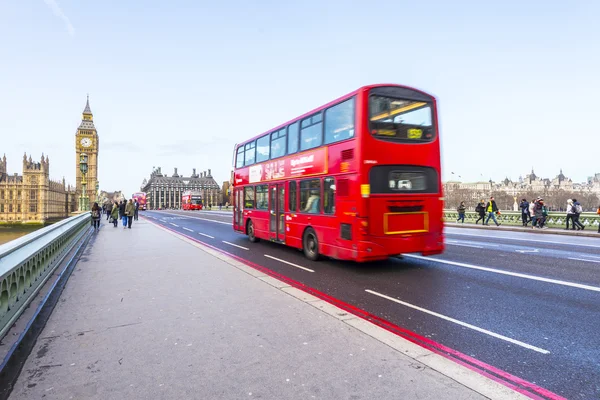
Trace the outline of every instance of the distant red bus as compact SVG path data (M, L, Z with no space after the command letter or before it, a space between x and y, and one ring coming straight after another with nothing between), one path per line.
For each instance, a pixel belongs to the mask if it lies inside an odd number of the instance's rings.
M202 210L203 206L201 194L199 192L189 191L185 191L182 195L182 206L183 210Z
M439 254L444 250L443 235L443 205L440 163L440 150L435 97L421 91L400 85L387 84L366 86L236 146L234 152L234 229L247 235L252 242L262 239L278 242L303 250L307 258L315 261L321 255L344 260L365 261L382 259L404 253Z
M142 192L137 192L132 195L132 198L138 202L139 206L139 210L146 210L147 208L147 204L146 193Z

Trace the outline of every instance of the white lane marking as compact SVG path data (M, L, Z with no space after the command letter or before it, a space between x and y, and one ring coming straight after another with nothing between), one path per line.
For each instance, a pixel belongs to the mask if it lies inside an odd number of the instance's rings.
M538 249L528 250L525 249L521 250L516 250L514 251L518 252L522 254L527 253L539 253L539 250Z
M442 263L455 266L479 270L489 272L517 277L550 283L593 291L600 292L600 287L553 279L518 273L501 270L452 261L420 256L418 255L404 254L403 257L413 258L417 259Z
M172 215L176 215L183 219L188 218L196 219L205 221L218 223L232 226L232 222L226 222L220 221L204 218L197 217L193 216L182 216L178 214L169 214Z
M179 227L179 225L172 223L170 223L172 226Z
M315 272L314 270L304 267L298 265L272 256L265 254L264 256L271 259L278 261L297 268L310 272Z
M534 239L516 238L505 237L499 236L485 235L481 235L470 233L447 232L447 235L456 235L476 237L481 237L513 241L518 241L535 242L549 244L558 244L562 245L586 247L596 248L600 248L599 245L586 244L576 243L571 243L555 241L538 240Z
M188 231L191 232L195 232L193 230L185 227L183 227L183 229Z
M250 249L242 246L240 246L236 244L225 241L222 241L223 243L233 246L246 250L248 250Z
M399 300L377 292L368 289L364 290L369 293L386 299L416 310L429 314L454 323L474 330L491 336L529 349L544 354L549 354L549 351L502 335L496 333L461 321L415 305Z
M600 260L592 260L581 258L568 257L568 259L573 260L589 262L596 263L600 263Z
M455 246L467 247L483 249L483 246L473 245L464 244L449 242L447 241L446 243L450 245Z
M206 237L214 239L214 237L210 235L205 234L200 232L198 232L198 234Z

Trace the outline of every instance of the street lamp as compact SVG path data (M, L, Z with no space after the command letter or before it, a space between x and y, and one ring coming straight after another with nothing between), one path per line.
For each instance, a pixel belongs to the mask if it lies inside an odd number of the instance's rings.
M89 201L87 193L87 187L86 176L88 169L88 158L87 154L83 153L80 156L80 171L82 174L82 179L81 183L82 185L82 189L79 201L79 211L86 211L89 209L88 205Z

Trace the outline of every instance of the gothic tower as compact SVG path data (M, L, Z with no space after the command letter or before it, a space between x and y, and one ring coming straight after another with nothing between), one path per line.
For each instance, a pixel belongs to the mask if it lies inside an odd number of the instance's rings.
M98 180L97 170L98 162L99 138L93 122L93 115L90 108L88 96L85 108L82 115L82 121L77 130L75 139L76 157L76 194L78 198L82 193L82 183L83 177L80 168L80 160L85 157L87 160L87 171L85 178L86 193L89 200L90 206L96 199L96 187Z

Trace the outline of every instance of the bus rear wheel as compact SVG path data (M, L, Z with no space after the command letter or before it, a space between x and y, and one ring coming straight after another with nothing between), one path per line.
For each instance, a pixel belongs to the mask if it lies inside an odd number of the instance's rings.
M249 220L247 224L247 233L249 241L253 243L258 242L259 240L255 235L254 225L253 224L252 220Z
M317 236L315 232L312 228L307 228L304 234L303 241L303 250L306 257L307 258L312 261L317 261L319 258L318 244L318 240Z

